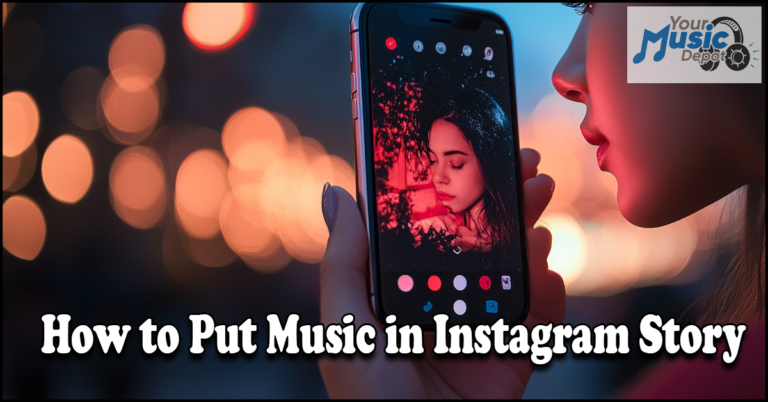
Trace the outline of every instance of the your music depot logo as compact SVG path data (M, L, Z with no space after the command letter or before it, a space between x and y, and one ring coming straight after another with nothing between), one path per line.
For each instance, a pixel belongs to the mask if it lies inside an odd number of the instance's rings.
M627 83L762 83L762 7L627 7Z

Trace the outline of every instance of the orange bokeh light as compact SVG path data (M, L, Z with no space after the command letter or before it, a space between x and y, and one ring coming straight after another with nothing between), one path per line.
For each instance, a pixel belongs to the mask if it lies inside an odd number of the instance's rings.
M161 160L152 149L141 146L135 146L123 150L114 161L110 173L110 190L113 207L120 218L131 226L144 229L154 226L163 216L167 200L166 183Z
M34 260L40 252L43 246L46 235L46 225L44 217L40 208L35 202L24 196L16 195L9 198L3 205L3 246L8 252L21 259L28 260Z
M222 267L229 264L235 260L237 256L229 247L221 235L215 236L209 239L200 239L180 234L183 238L184 246L185 250L192 259L197 263L203 266L213 268Z
M3 139L3 155L9 157L14 157L19 155L27 149L33 142L39 129L40 119L38 108L35 102L31 96L24 92L17 91L3 95L3 131L2 135Z
M85 195L91 184L93 177L93 162L87 146L79 138L66 134L59 137L52 142L44 154L42 161L41 171L44 185L53 198L64 203L76 203Z
M19 171L21 166L21 156L13 157L9 157L3 156L3 191L8 190L15 181L18 176Z
M176 179L175 199L176 215L181 226L190 236L198 238L211 238L219 232L219 211L223 200L229 189L227 175L228 165L223 155L217 151L210 149L203 149L194 152L188 156L180 166Z
M134 91L125 89L122 85L117 85L114 79L110 76L105 80L102 90L101 99L103 112L106 119L111 139L119 144L128 145L134 145L146 139L152 132L159 118L160 106L159 94L155 85L151 84Z
M32 177L35 171L37 162L37 149L34 143L20 155L12 158L3 156L3 190L13 192L18 191L26 185Z
M322 186L326 182L331 182L355 193L355 174L347 162L336 156L329 156L320 142L310 137L301 137L294 123L285 116L254 107L247 107L236 112L228 120L223 130L222 139L223 149L230 159L229 176L233 194L222 209L221 227L228 244L249 266L261 271L282 266L292 257L307 263L318 263L324 254L328 235L320 207ZM264 235L251 239L245 234L258 232ZM263 249L273 250L270 258L264 257Z
M165 63L165 48L162 38L157 30L150 26L142 24L129 27L120 32L112 42L109 53L109 67L115 82L125 89L131 91L139 91L154 83L162 71Z
M237 149L249 142L253 141L257 141L270 145L279 156L285 151L286 141L282 124L275 115L266 110L255 107L248 107L239 110L232 115L226 122L222 131L222 143L224 152L227 157L231 159L233 158Z
M251 3L187 3L183 12L182 21L183 28L190 41L200 49L213 52L226 49L232 46L245 36L252 25L258 11L258 5Z
M62 87L61 100L63 109L68 118L75 124L81 128L88 130L96 129L100 127L96 112L99 99L99 93L106 77L99 71L91 67L81 67L72 72L65 81Z
M223 236L230 248L250 267L261 272L273 272L282 268L290 262L290 258L280 244L280 239L271 232L264 221L263 211L251 202L238 196L235 190L225 196L220 213L220 223Z

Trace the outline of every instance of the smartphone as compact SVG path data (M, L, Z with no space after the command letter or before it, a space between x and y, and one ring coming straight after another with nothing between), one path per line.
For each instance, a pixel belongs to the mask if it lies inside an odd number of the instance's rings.
M356 144L357 198L368 232L371 306L383 323L388 315L396 315L398 324L417 324L428 330L435 328L434 315L442 313L449 315L448 325L492 323L502 318L510 325L522 322L528 314L529 304L527 260L524 225L511 34L502 18L489 12L439 5L396 4L359 4L352 15L350 28L352 105Z

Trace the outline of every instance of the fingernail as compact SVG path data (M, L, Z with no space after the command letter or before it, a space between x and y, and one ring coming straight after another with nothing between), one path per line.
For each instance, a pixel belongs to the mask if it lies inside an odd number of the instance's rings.
M326 182L323 188L322 199L322 209L324 217L325 222L328 228L329 232L332 232L335 221L336 215L336 202L335 191L333 190L330 182Z
M536 153L537 157L537 160L536 165L538 166L541 161L541 154L536 150L532 150Z

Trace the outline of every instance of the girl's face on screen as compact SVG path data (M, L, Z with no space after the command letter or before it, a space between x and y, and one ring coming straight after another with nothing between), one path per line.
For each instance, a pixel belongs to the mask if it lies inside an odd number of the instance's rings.
M431 173L438 197L444 206L448 208L454 214L464 212L472 206L482 197L485 187L485 183L479 162L468 140L457 126L440 118L433 124L430 132L429 143Z
M627 84L627 4L598 3L585 13L568 49L555 69L552 79L557 91L567 99L586 104L587 112L581 126L585 140L597 147L596 156L599 168L614 174L618 183L618 206L624 217L633 224L644 227L665 225L693 213L747 183L760 180L753 172L764 171L764 150L762 154L762 166L754 166L755 158L743 157L755 153L754 148L764 149L765 137L759 138L754 133L765 133L765 117L764 106L765 86L757 84Z

